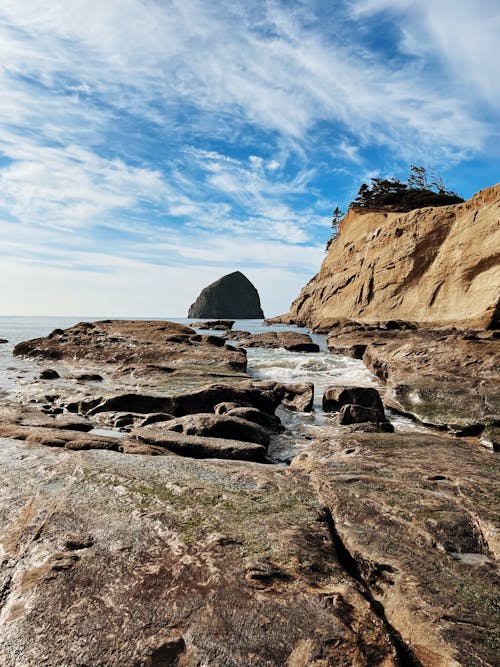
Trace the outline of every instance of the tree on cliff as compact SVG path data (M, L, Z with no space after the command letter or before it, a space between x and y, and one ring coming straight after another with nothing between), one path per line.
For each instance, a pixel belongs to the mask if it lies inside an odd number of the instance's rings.
M337 204L333 212L332 216L331 225L333 231L331 236L326 245L326 251L328 251L331 243L337 234L338 232L338 227L340 222L344 215L344 213Z
M410 172L406 184L395 178L371 178L371 187L365 183L362 184L353 205L359 208L398 211L404 212L428 206L439 206L459 203L464 200L454 192L446 189L442 177L436 170L432 169L430 175L431 181L425 167L418 165L411 165Z

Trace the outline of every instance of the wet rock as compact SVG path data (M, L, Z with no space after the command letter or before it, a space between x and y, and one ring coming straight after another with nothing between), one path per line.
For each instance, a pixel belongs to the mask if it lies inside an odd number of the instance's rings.
M4 338L0 338L0 344L3 344L8 343L8 340Z
M75 467L75 453L46 449L40 465L40 450L6 440L0 449L3 476L0 488L0 533L2 537L3 606L0 621L0 653L3 667L15 667L21 655L23 667L39 667L41 660L52 667L75 665L102 667L189 665L230 665L234 667L250 667L315 664L319 659L329 665L379 665L394 667L396 663L385 627L340 565L324 522L318 520L318 503L305 475L244 461L198 460L179 456L129 457L91 451L79 456ZM86 535L92 535L92 546L85 544ZM20 451L26 458L17 460Z
M377 390L369 387L330 387L325 392L322 400L323 410L326 412L339 411L341 407L348 404L352 404L374 409L383 416L384 412L383 403Z
M498 378L498 369L500 365L500 340L480 335L471 337L455 330L382 330L376 325L362 325L358 323L347 323L333 330L328 337L328 345L331 351L365 344L363 360L368 367L387 387L384 397L385 404L392 409L412 416L420 422L440 428L445 428L457 433L476 428L477 434L486 426L500 419L500 382Z
M60 377L60 375L55 369L51 369L49 368L42 371L41 370L40 377L42 379L56 379Z
M395 429L393 425L390 421L379 421L375 422L369 421L370 422L353 423L348 426L349 431L353 433L359 432L366 433L393 433Z
M100 382L104 379L103 378L100 374L94 373L82 373L78 375L77 374L76 379L83 382Z
M57 415L53 423L53 428L62 429L86 432L90 431L95 426L86 418L81 416L62 414L57 414Z
M238 440L249 442L254 442L266 446L269 444L269 435L265 428L257 423L238 417L226 414L218 415L211 413L200 413L173 419L163 424L163 430L170 430L190 435Z
M284 428L280 419L275 415L271 415L251 407L234 407L226 411L225 414L243 419L258 424L266 429L276 432L281 432Z
M290 384L282 385L282 390L283 392L281 402L283 406L292 411L309 412L312 410L314 398L314 385L311 383L304 383L302 384Z
M168 422L144 427L133 432L134 436L142 442L164 448L179 455L195 458L216 458L264 462L267 448L261 444L252 442L212 436L208 437L177 432L167 428Z
M214 320L206 321L191 323L191 327L201 329L220 330L231 330L236 320L222 320Z
M143 427L148 425L170 420L174 418L174 416L170 414L164 413L154 413L150 414L140 422L139 426Z
M366 422L377 423L381 423L387 421L384 414L379 411L379 410L354 404L344 404L339 411L337 418L338 424L345 425L357 424ZM384 429L386 432L390 430L390 426Z
M162 412L176 416L213 411L216 405L225 402L234 402L242 405L246 404L272 414L280 401L280 396L273 391L267 391L251 384L247 386L212 384L195 391L177 394L171 396L138 394L134 393L112 396L108 398L94 399L87 403L82 401L76 408L85 413L92 415L107 411L129 411L144 414L157 413Z
M243 405L239 403L229 401L221 402L214 406L214 414L226 414L231 410L236 409L242 407L250 407L250 404Z
M223 318L246 319L263 319L264 315L261 308L259 295L256 289L252 284L239 270L219 279L202 290L195 302L190 306L188 318Z
M49 428L41 426L28 426L2 422L0 425L0 437L16 439L25 441L30 444L37 444L49 447L62 447L75 450L80 449L103 449L115 451L121 451L122 440L118 438L113 438L86 433L60 428Z
M313 343L311 337L307 334L290 331L280 332L273 331L255 334L251 334L247 332L236 331L229 334L230 340L239 340L245 347L280 348L295 352L319 352L319 346L315 343Z
M14 347L14 355L43 359L61 359L75 367L75 374L102 375L101 369L106 368L106 377L123 384L127 375L133 374L136 381L144 377L146 383L163 385L166 377L175 374L178 380L203 375L221 376L230 375L236 371L244 372L246 368L246 356L243 350L230 350L224 347L224 341L218 337L202 337L194 341L195 332L192 328L166 321L110 320L92 323L81 323L66 330L56 330L50 336L20 343Z

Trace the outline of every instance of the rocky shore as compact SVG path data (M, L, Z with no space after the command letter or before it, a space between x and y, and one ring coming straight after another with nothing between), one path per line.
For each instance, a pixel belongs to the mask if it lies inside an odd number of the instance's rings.
M314 437L295 423L291 432L277 414L312 409L313 387L252 379L246 372L246 353L218 336L196 333L192 328L168 322L106 321L81 324L16 346L15 354L40 368L37 379L1 402L0 425L2 476L0 527L2 568L0 594L0 661L5 667L57 666L260 665L355 665L494 666L498 650L498 459L490 450L450 432L390 432L378 427L388 421L376 390L334 387L324 395L325 425ZM388 384L404 379L389 337L383 363L371 350L383 347L358 328L330 334L328 344L363 355ZM300 444L300 452L287 468L276 464L267 452L283 434ZM497 345L497 340L489 336L462 344ZM401 393L389 388L383 401L390 406ZM293 333L258 340L293 341ZM485 354L478 374L493 371ZM253 337L241 335L240 345Z

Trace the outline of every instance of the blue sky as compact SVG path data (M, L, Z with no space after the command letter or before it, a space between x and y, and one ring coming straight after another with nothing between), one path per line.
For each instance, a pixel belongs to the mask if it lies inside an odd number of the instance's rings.
M0 236L2 249L0 315L184 316L202 287L228 272L241 269L258 287L266 316L286 311L300 289L319 270L334 206L346 209L362 182L375 175L406 178L411 162L439 169L449 187L466 197L498 181L500 94L500 7L497 0L275 0L244 2L233 0L2 0L0 7Z

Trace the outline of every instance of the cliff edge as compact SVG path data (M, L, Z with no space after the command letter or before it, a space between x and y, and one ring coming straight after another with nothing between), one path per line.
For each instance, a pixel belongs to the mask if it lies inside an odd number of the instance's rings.
M423 208L404 213L369 210L351 207L339 226L339 233L331 244L319 272L303 289L282 321L293 322L316 328L331 328L337 321L348 320L371 323L389 320L408 320L426 327L458 326L472 328L496 328L500 318L500 183L481 191L465 202L447 206Z

